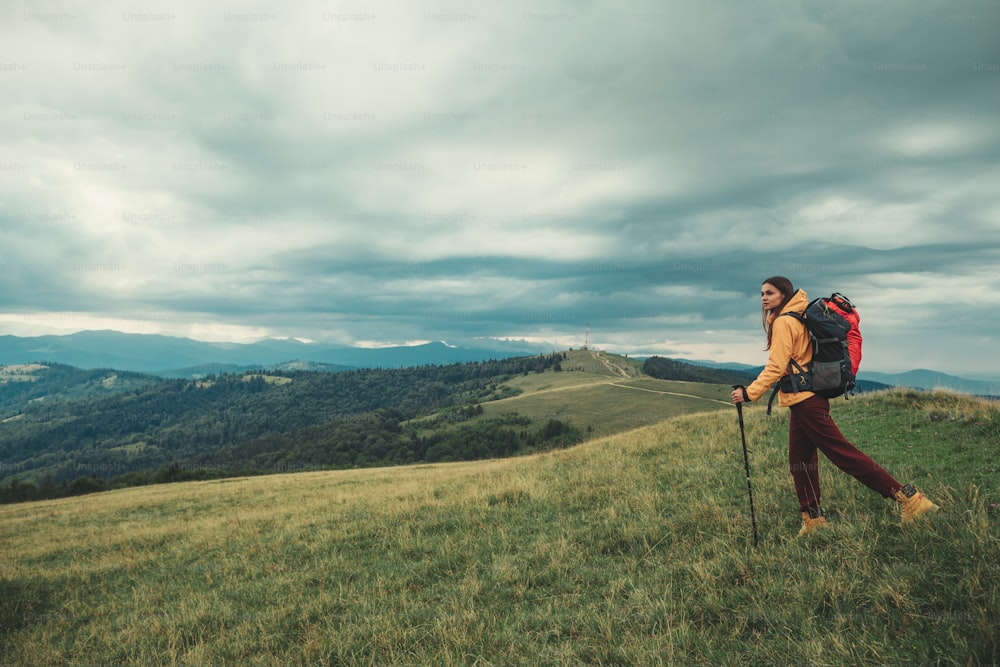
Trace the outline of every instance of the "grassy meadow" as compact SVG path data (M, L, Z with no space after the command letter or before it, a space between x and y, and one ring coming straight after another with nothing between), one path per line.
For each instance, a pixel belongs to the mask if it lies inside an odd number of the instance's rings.
M759 405L745 410L761 545L753 549L736 409L675 417L565 450L509 460L286 475L133 488L78 498L0 506L0 664L23 665L987 665L1000 663L1000 480L1000 416L996 405L950 394L896 391L834 402L835 415L845 433L898 478L914 482L943 508L939 514L914 526L899 527L896 507L820 460L829 528L797 540L797 507L785 458L787 410L767 418Z
M657 423L676 416L715 409L734 410L729 396L731 389L724 385L716 384L661 380L642 375L639 362L617 355L595 351L578 350L569 352L563 366L566 372L549 372L519 376L504 383L521 392L514 397L482 403L484 412L478 419L496 418L511 411L531 419L541 426L551 418L567 422L589 436L605 436Z

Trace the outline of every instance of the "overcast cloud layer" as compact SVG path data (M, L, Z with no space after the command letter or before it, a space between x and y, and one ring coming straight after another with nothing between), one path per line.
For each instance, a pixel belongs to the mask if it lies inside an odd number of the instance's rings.
M0 12L0 253L0 333L30 335L100 327L241 342L275 335L365 345L437 340L479 346L493 339L524 339L552 348L580 346L589 321L592 344L616 352L763 364L758 294L761 279L783 273L815 297L839 289L861 307L867 369L892 371L922 367L954 373L1000 375L996 333L1000 300L1000 2L920 1L579 2L136 3L5 3Z

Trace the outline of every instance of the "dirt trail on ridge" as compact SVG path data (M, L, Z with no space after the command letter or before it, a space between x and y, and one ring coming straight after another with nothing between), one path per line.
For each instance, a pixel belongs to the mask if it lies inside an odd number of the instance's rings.
M732 404L729 402L688 393L658 390L632 386L622 384L623 380L631 380L636 378L638 374L630 373L628 369L617 364L597 351L591 351L592 358L600 362L614 377L585 381L578 384L568 385L537 390L526 394L501 399L495 402L507 402L544 394L573 391L590 388L600 385L606 385L622 389L647 392L657 394L691 398L727 405Z

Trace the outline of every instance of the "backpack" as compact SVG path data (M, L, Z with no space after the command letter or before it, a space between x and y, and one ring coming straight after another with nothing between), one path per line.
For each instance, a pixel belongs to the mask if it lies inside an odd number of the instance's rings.
M813 358L804 368L793 360L789 362L788 374L781 378L776 385L768 404L768 414L778 390L788 393L810 391L820 396L831 398L847 394L853 390L856 384L856 375L861 359L862 338L859 327L860 315L848 298L838 292L829 297L813 299L803 313L791 312L780 315L794 317L805 325L811 339L813 351Z

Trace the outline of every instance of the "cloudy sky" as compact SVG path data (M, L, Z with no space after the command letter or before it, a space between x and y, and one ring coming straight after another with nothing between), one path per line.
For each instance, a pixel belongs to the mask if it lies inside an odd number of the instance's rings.
M33 335L105 328L239 342L274 336L370 346L436 340L473 347L507 339L537 343L544 349L580 346L589 321L592 345L623 353L763 364L758 294L761 279L783 273L815 297L839 289L860 305L867 369L893 371L922 367L955 373L1000 375L996 333L1000 318L1000 1L698 1L314 2L8 2L0 7L0 334Z

